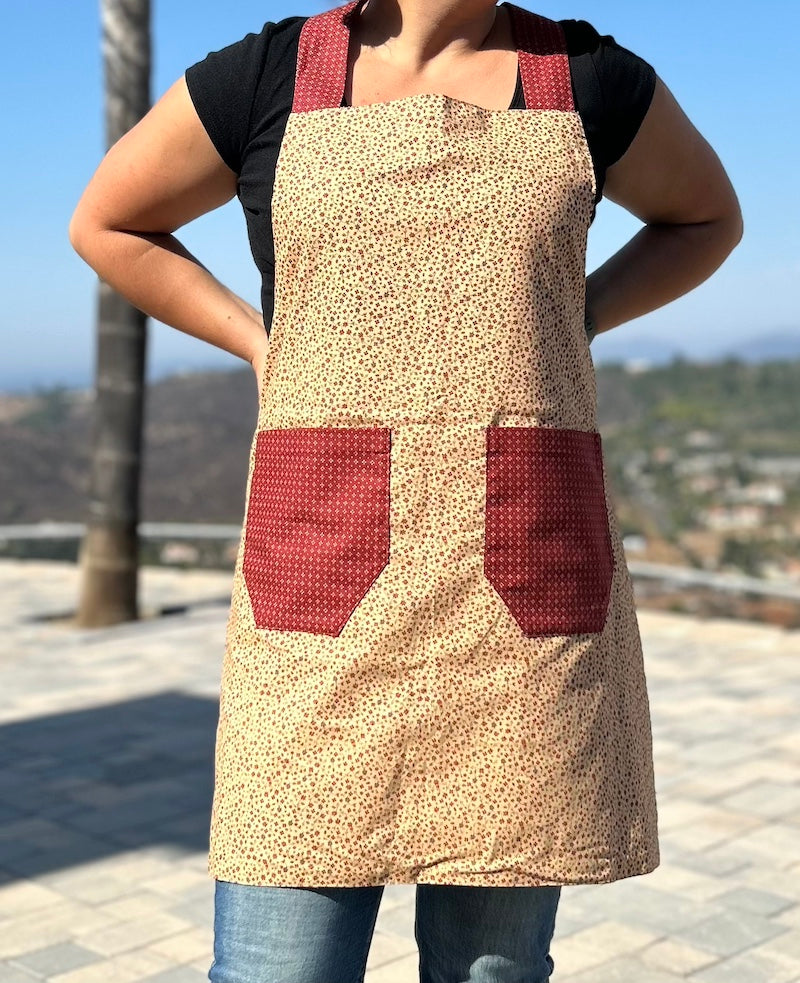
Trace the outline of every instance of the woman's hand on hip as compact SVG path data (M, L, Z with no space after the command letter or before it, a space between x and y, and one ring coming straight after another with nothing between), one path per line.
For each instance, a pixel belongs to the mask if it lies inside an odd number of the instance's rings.
M259 404L260 405L262 394L262 387L263 375L269 343L266 331L264 331L264 337L263 344L259 345L250 360L256 378Z
M220 157L197 114L183 76L174 83L143 118L108 151L84 191L74 211L69 228L70 241L77 252L98 275L142 311L175 328L250 361L264 333L263 319L253 317L254 309L217 280L172 234L177 228L233 199L237 189L237 176Z

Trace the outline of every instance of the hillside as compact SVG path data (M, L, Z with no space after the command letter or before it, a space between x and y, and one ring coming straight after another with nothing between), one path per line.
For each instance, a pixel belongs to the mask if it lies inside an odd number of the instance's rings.
M800 359L753 364L733 359L713 364L696 364L677 358L668 365L636 370L613 364L597 366L598 418L613 497L631 556L763 576L800 577ZM141 519L240 523L242 519L248 452L257 410L256 385L250 368L236 371L176 375L151 384L147 393ZM56 388L31 396L0 396L0 524L79 520L84 517L91 424L89 392Z
M145 401L145 424L142 487L142 518L153 522L179 519L183 521L241 522L249 445L257 411L256 382L249 367L243 371L177 375L149 385ZM91 437L91 394L84 391L55 388L30 397L0 397L0 523L24 523L45 520L82 520L88 485L87 471Z

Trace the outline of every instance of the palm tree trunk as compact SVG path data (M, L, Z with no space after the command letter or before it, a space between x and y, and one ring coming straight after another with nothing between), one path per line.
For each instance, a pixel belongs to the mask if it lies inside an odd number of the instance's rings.
M99 285L93 433L86 535L80 548L81 584L76 623L82 626L100 626L138 618L137 590L139 498L144 410L147 317L101 280ZM150 109L151 41L149 0L101 0L105 89L106 144L109 148Z

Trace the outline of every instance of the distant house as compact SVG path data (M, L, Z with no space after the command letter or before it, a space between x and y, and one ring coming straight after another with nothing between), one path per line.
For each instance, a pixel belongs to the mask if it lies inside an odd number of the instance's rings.
M181 564L194 565L198 562L200 554L198 548L192 544L178 541L171 541L164 544L161 549L159 554L160 560L164 565Z
M735 464L735 458L732 453L723 451L695 454L675 462L675 472L682 475L701 474L712 472L717 469L730 468Z
M800 456L772 457L763 457L751 458L748 462L749 468L754 472L775 478L782 477L800 477Z
M775 482L763 481L761 482L753 482L743 486L733 485L725 489L725 499L730 502L743 502L767 505L783 505L786 498L785 488Z
M705 449L720 446L722 439L720 434L704 429L696 429L687 433L684 439L686 446L699 449Z
M648 541L646 537L638 534L630 534L623 537L623 548L626 553L642 553L646 552L648 545Z
M676 459L677 453L675 449L671 447L663 445L658 445L652 449L652 458L654 462L661 464L670 463Z
M737 506L713 506L700 512L699 517L700 522L710 529L718 531L725 531L758 528L765 519L765 510L763 506L746 504Z
M688 483L690 490L696 494L707 494L717 490L720 484L720 478L714 474L700 474L691 477Z

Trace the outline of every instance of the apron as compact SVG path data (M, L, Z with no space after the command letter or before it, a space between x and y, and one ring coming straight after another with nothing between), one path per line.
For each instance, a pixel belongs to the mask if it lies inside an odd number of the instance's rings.
M659 862L649 707L631 582L609 497L596 416L596 381L584 326L585 252L596 186L590 153L573 99L565 40L558 24L509 3L526 109L493 111L441 94L419 94L360 107L343 106L350 20L360 0L307 19L300 34L294 101L279 152L272 203L276 300L250 461L222 670L208 869L213 877L244 884L309 887L412 883L519 886L606 882L651 871Z

